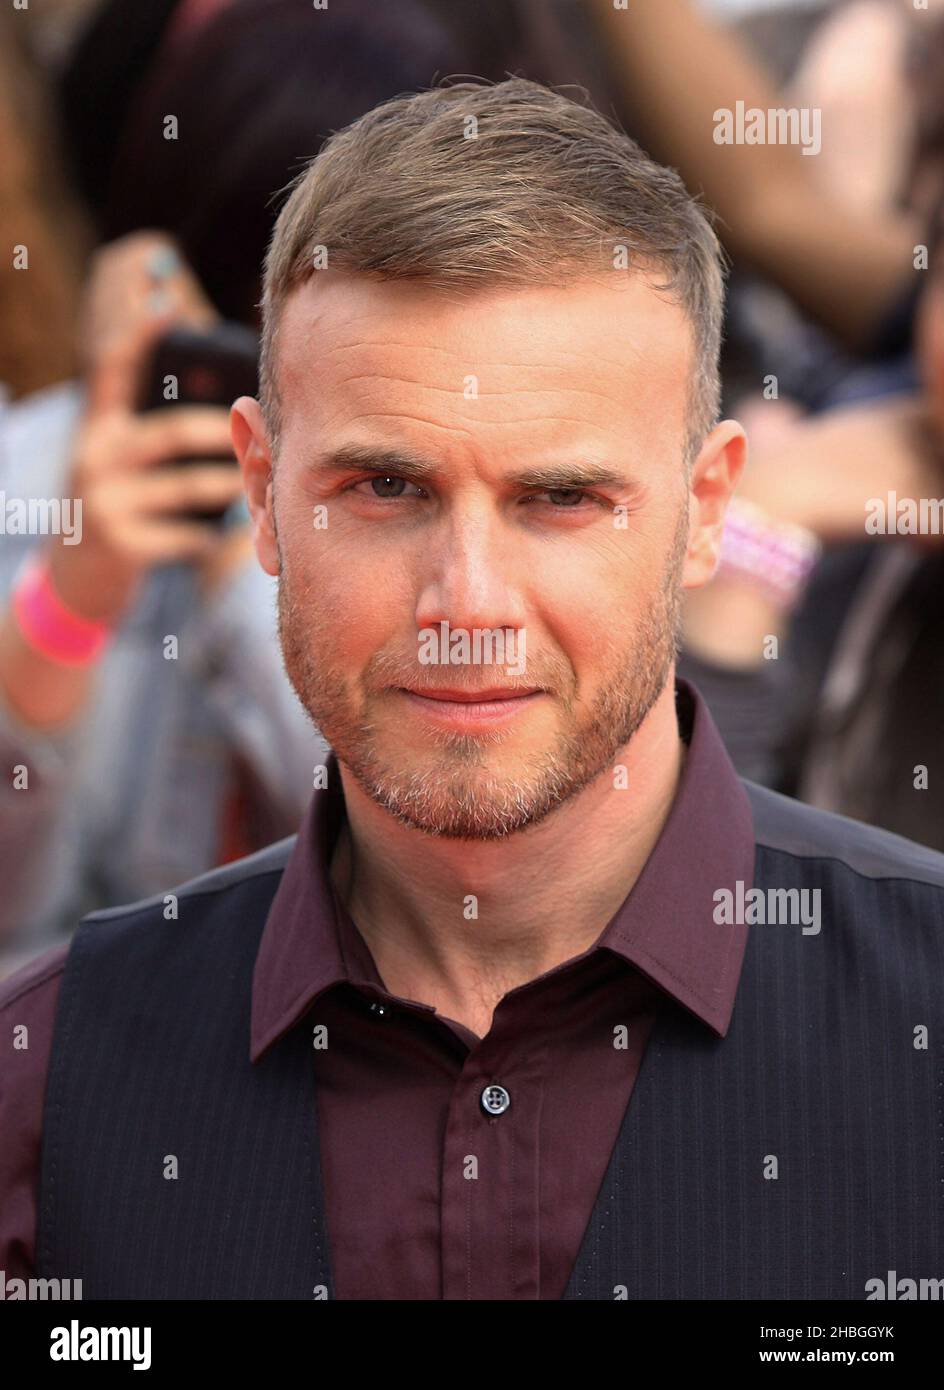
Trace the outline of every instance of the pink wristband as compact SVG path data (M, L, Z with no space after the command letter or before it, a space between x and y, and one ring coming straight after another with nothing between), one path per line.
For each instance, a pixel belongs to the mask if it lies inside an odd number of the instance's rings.
M107 623L86 619L75 613L64 604L53 588L46 561L34 552L27 557L15 581L12 602L13 611L22 634L30 645L49 660L71 666L85 666L97 659L113 632Z

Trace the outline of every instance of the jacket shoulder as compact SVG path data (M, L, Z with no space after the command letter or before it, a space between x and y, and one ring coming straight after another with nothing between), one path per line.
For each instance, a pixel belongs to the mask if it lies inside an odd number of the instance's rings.
M243 908L250 902L258 902L261 909L266 909L273 896L297 838L294 834L249 855L205 872L182 883L136 901L90 912L81 919L80 928L95 926L98 937L110 926L116 929L126 924L140 924L142 920L157 923L165 921L168 899L174 899L181 920L188 915L188 906L197 910L189 916L191 922L221 910L225 912L238 903Z
M849 817L813 807L746 779L740 779L751 801L757 849L773 850L802 859L834 860L865 879L905 879L944 890L944 854L894 833Z

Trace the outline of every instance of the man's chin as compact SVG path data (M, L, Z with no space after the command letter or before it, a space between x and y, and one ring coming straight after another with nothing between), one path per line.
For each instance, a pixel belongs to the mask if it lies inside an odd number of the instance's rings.
M525 768L517 758L514 766L505 765L500 750L491 749L495 762L482 747L441 750L439 757L427 755L408 766L383 765L376 757L352 758L337 754L367 795L402 824L432 836L456 840L489 841L503 839L541 822L590 780L551 760Z
M362 783L365 791L402 825L437 838L484 842L500 840L536 824L550 814L561 802L536 804L509 796L488 795L466 788L451 798L443 787L432 792L392 781Z

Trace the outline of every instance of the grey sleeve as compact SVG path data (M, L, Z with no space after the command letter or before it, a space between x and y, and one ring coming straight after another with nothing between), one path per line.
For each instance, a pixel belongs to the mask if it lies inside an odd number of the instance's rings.
M226 728L232 747L244 760L269 799L274 813L294 829L312 794L315 767L324 763L329 747L299 701L284 670L277 630L276 606L277 582L252 559L244 564L198 611L187 629L185 657L202 678L207 699Z
M0 941L7 941L25 931L43 915L45 909L62 891L62 857L58 840L78 758L81 721L57 731L39 731L25 724L0 696L0 860L3 866L3 891L0 895Z
M76 884L77 843L63 831L67 817L75 808L75 782L87 728L84 716L56 730L39 730L21 719L0 690L0 862L3 872L3 891L0 895L0 943L9 944L14 936L35 945L40 938L47 945L53 936L42 936L58 907L71 896ZM9 406L0 398L0 489L5 497L62 497L74 433L85 399L81 383L72 381L45 388ZM40 540L35 534L6 534L0 546L0 604L7 605L19 565ZM15 768L25 768L28 784L18 788Z

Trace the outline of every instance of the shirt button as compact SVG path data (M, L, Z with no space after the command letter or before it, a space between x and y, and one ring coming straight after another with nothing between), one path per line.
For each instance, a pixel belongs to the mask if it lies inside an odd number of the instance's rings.
M389 1012L385 1004L378 1001L373 1001L370 1005L369 1012L379 1019L387 1016Z
M496 1084L491 1084L483 1090L481 1097L481 1104L484 1111L490 1115L499 1115L505 1112L510 1106L510 1095L504 1087Z

